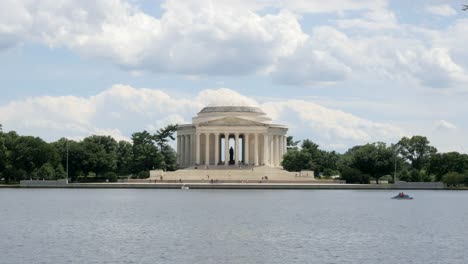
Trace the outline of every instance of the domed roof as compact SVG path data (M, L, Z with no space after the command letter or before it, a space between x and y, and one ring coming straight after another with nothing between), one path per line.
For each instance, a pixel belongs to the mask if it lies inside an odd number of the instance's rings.
M243 106L210 106L203 108L200 112L200 114L204 113L208 113L227 112L225 113L232 112L241 112L254 113L265 114L261 109L257 107Z

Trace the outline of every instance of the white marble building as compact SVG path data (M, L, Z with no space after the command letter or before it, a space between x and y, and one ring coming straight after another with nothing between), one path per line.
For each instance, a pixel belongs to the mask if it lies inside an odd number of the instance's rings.
M276 167L281 165L282 157L286 152L286 135L288 128L282 125L271 124L271 119L262 111L258 108L254 107L236 106L217 106L215 107L205 107L192 120L192 124L179 125L177 133L177 153L178 163L181 168L187 168L199 165L218 165L222 166L237 165L265 166Z

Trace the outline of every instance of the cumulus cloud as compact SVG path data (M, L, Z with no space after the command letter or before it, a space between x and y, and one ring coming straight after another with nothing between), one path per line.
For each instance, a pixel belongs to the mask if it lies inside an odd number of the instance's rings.
M264 101L260 103L253 99L226 88L216 89L207 89L199 92L193 99L176 97L156 89L135 88L127 85L115 85L110 88L90 97L76 97L72 96L58 97L42 96L11 102L0 107L0 118L6 130L15 130L22 134L30 134L42 137L48 140L56 140L63 136L75 139L79 139L92 134L110 135L119 140L128 140L133 132L144 130L154 132L161 127L173 123L187 123L206 105L230 105L259 106L277 122L289 124L291 131L298 138L309 138L325 146L345 146L372 141L385 141L396 139L402 132L399 128L389 124L385 124L364 119L349 113L301 100L286 100L279 102Z
M454 8L447 4L443 4L441 5L426 5L425 10L430 13L435 15L442 16L453 16L457 14L456 10Z
M380 76L390 79L406 78L415 80L425 87L466 89L468 83L466 41L467 20L460 19L446 30L436 30L400 23L386 0L331 0L327 1L285 0L232 1L192 0L187 1L167 0L161 4L161 15L157 18L140 9L134 1L119 0L81 1L65 0L23 1L5 0L0 2L0 49L26 42L45 44L52 48L65 47L86 57L109 61L133 73L149 72L179 74L187 76L264 74L271 77L275 83L303 86L327 84L346 81L352 76ZM326 14L329 19L323 23L310 25L305 29L300 17L313 13ZM442 15L451 15L454 8L446 5L427 5L425 10Z
M331 55L327 52L305 47L297 50L296 53L289 57L281 59L276 67L272 72L273 80L279 83L295 85L308 85L334 83L340 81L345 80L351 72L351 68L346 65Z
M153 17L126 2L117 0L89 1L79 1L64 0L60 1L18 2L2 3L2 10L11 10L11 5L21 9L28 19L20 20L8 19L11 15L0 19L0 30L13 34L25 40L45 43L52 47L64 46L77 51L85 56L107 59L131 70L141 69L150 71L186 74L239 74L254 73L274 63L277 58L291 54L302 41L305 36L296 17L288 11L282 11L276 14L261 15L225 4L212 1L180 1L168 0L162 6L164 12L160 18Z
M439 120L435 122L436 129L448 130L452 130L457 128L454 124L449 122L445 120Z
M270 113L275 120L286 120L293 131L297 132L304 137L309 137L314 140L326 145L348 145L379 141L389 141L396 140L405 133L402 129L393 125L371 121L340 110L325 107L316 103L309 102L302 100L286 100L282 102L268 102L263 104L262 107L266 112Z

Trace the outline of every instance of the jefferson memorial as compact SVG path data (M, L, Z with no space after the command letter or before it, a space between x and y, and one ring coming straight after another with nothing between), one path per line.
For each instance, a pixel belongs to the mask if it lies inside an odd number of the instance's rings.
M286 152L286 135L288 130L286 126L271 123L271 119L260 109L256 107L238 106L210 106L202 109L197 116L192 118L192 124L179 125L177 132L177 160L180 168L188 168L200 166L224 166L229 167L256 166L279 167L283 156Z

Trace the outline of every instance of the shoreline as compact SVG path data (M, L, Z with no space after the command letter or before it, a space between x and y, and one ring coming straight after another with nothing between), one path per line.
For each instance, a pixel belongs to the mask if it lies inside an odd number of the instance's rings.
M78 189L180 189L187 186L190 189L271 189L286 190L290 189L303 190L307 189L348 190L459 190L457 189L441 187L419 186L410 186L387 184L329 184L307 183L297 184L299 183L70 183L66 184L50 184L28 185L0 185L0 188L47 188Z

